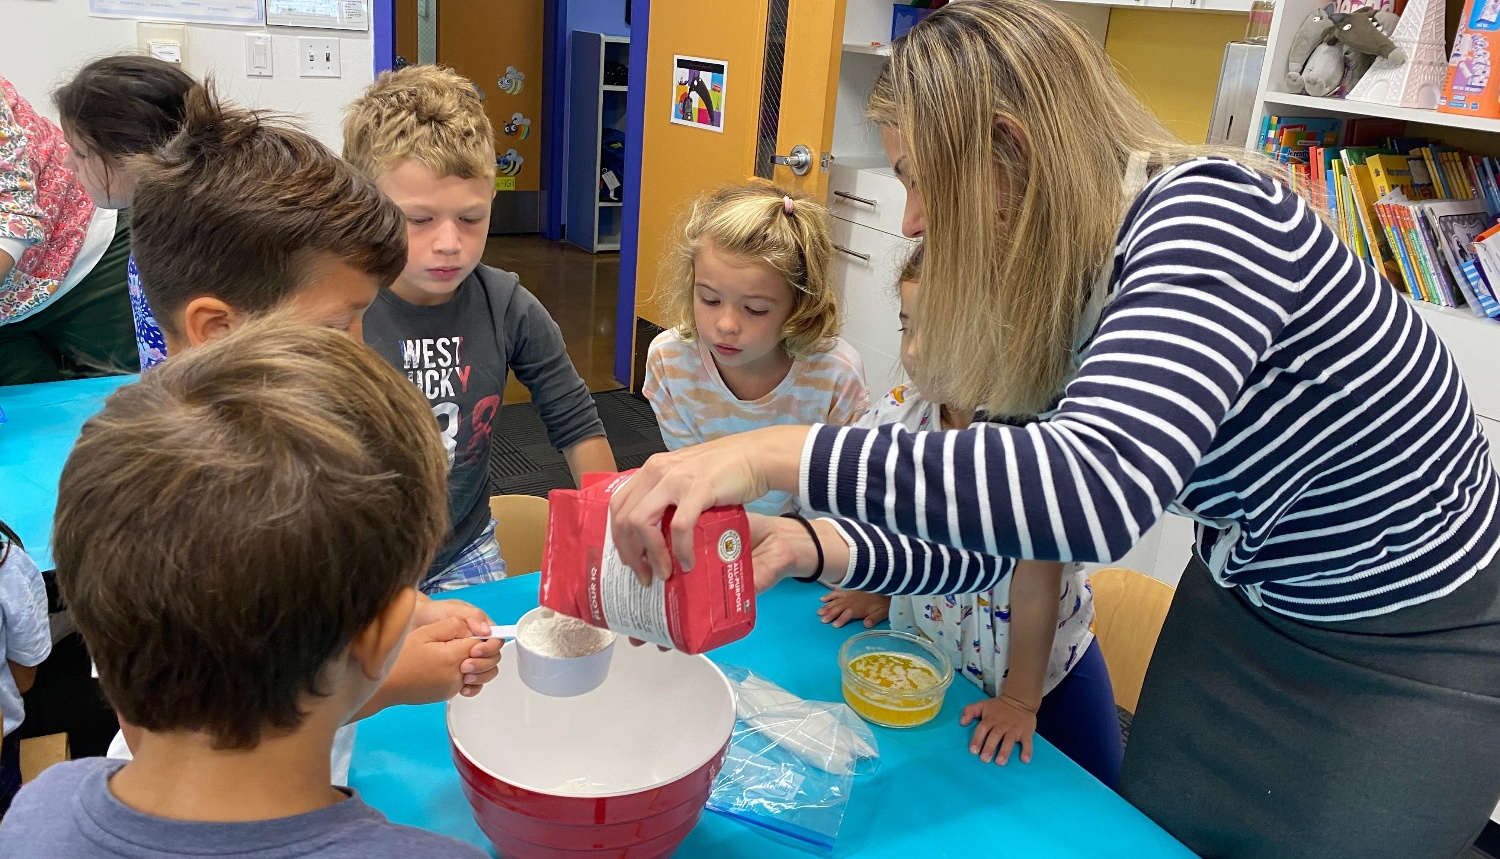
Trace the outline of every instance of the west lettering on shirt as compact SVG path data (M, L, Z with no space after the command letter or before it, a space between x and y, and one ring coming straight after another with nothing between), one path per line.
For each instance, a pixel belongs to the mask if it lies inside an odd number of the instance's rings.
M462 336L455 337L410 339L401 341L403 364L409 378L430 402L453 397L467 392L472 366L461 365Z

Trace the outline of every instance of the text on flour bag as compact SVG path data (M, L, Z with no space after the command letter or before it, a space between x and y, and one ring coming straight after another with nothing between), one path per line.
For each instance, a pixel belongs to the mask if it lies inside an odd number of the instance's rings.
M613 494L629 480L634 471L617 474L585 474L581 490L553 490L549 495L548 537L541 569L540 601L543 606L627 636L696 655L747 636L755 624L755 595L749 545L749 522L742 506L716 507L702 513L694 530L695 567L687 573L674 561L673 575L666 581L655 580L650 587L643 587L619 556L611 536L609 505ZM670 548L670 510L661 525Z

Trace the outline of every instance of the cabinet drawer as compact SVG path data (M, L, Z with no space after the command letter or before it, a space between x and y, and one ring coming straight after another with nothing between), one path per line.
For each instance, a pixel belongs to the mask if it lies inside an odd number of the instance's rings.
M880 396L901 382L903 375L900 365L899 300L896 290L900 268L916 243L835 217L831 222L832 239L836 248L831 269L844 320L842 335L862 356L866 380L872 399Z
M828 206L831 213L836 217L895 236L901 236L901 223L905 202L904 188L889 167L864 167L840 165L836 160L830 169Z

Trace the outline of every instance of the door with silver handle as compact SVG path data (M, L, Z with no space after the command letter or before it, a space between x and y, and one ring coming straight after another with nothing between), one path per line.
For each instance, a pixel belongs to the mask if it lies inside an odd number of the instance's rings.
M800 176L806 175L810 170L813 163L813 153L806 145L797 144L788 155L774 155L771 161L777 165L788 167L795 175Z

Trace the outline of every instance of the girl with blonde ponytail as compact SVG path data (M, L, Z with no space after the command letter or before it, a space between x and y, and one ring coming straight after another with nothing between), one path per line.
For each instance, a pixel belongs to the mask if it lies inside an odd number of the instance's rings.
M895 595L983 592L1023 560L1110 562L1122 557L1169 509L1196 521L1196 545L1152 655L1120 774L1119 792L1199 855L1237 859L1404 859L1460 856L1500 800L1500 485L1455 362L1414 309L1302 201L1241 154L1226 156L1175 142L1121 82L1101 48L1038 0L962 0L941 8L896 42L869 104L894 169L908 188L904 231L926 237L923 281L911 323L922 344L916 386L947 406L978 409L983 419L962 432L780 426L655 458L614 502L616 546L641 577L668 568L660 519L673 506L671 552L691 557L691 530L701 509L780 489L798 492L807 508L843 518L816 519L811 536L796 523L753 520L752 546L760 587L817 568L830 585Z
M833 249L826 210L806 197L763 181L724 188L698 198L680 225L665 264L658 302L675 325L651 342L642 391L654 408L664 441L671 450L766 426L818 422L845 425L862 416L870 405L858 352L839 337L839 308L830 270ZM793 509L793 498L784 491L754 500L751 510L778 515Z

